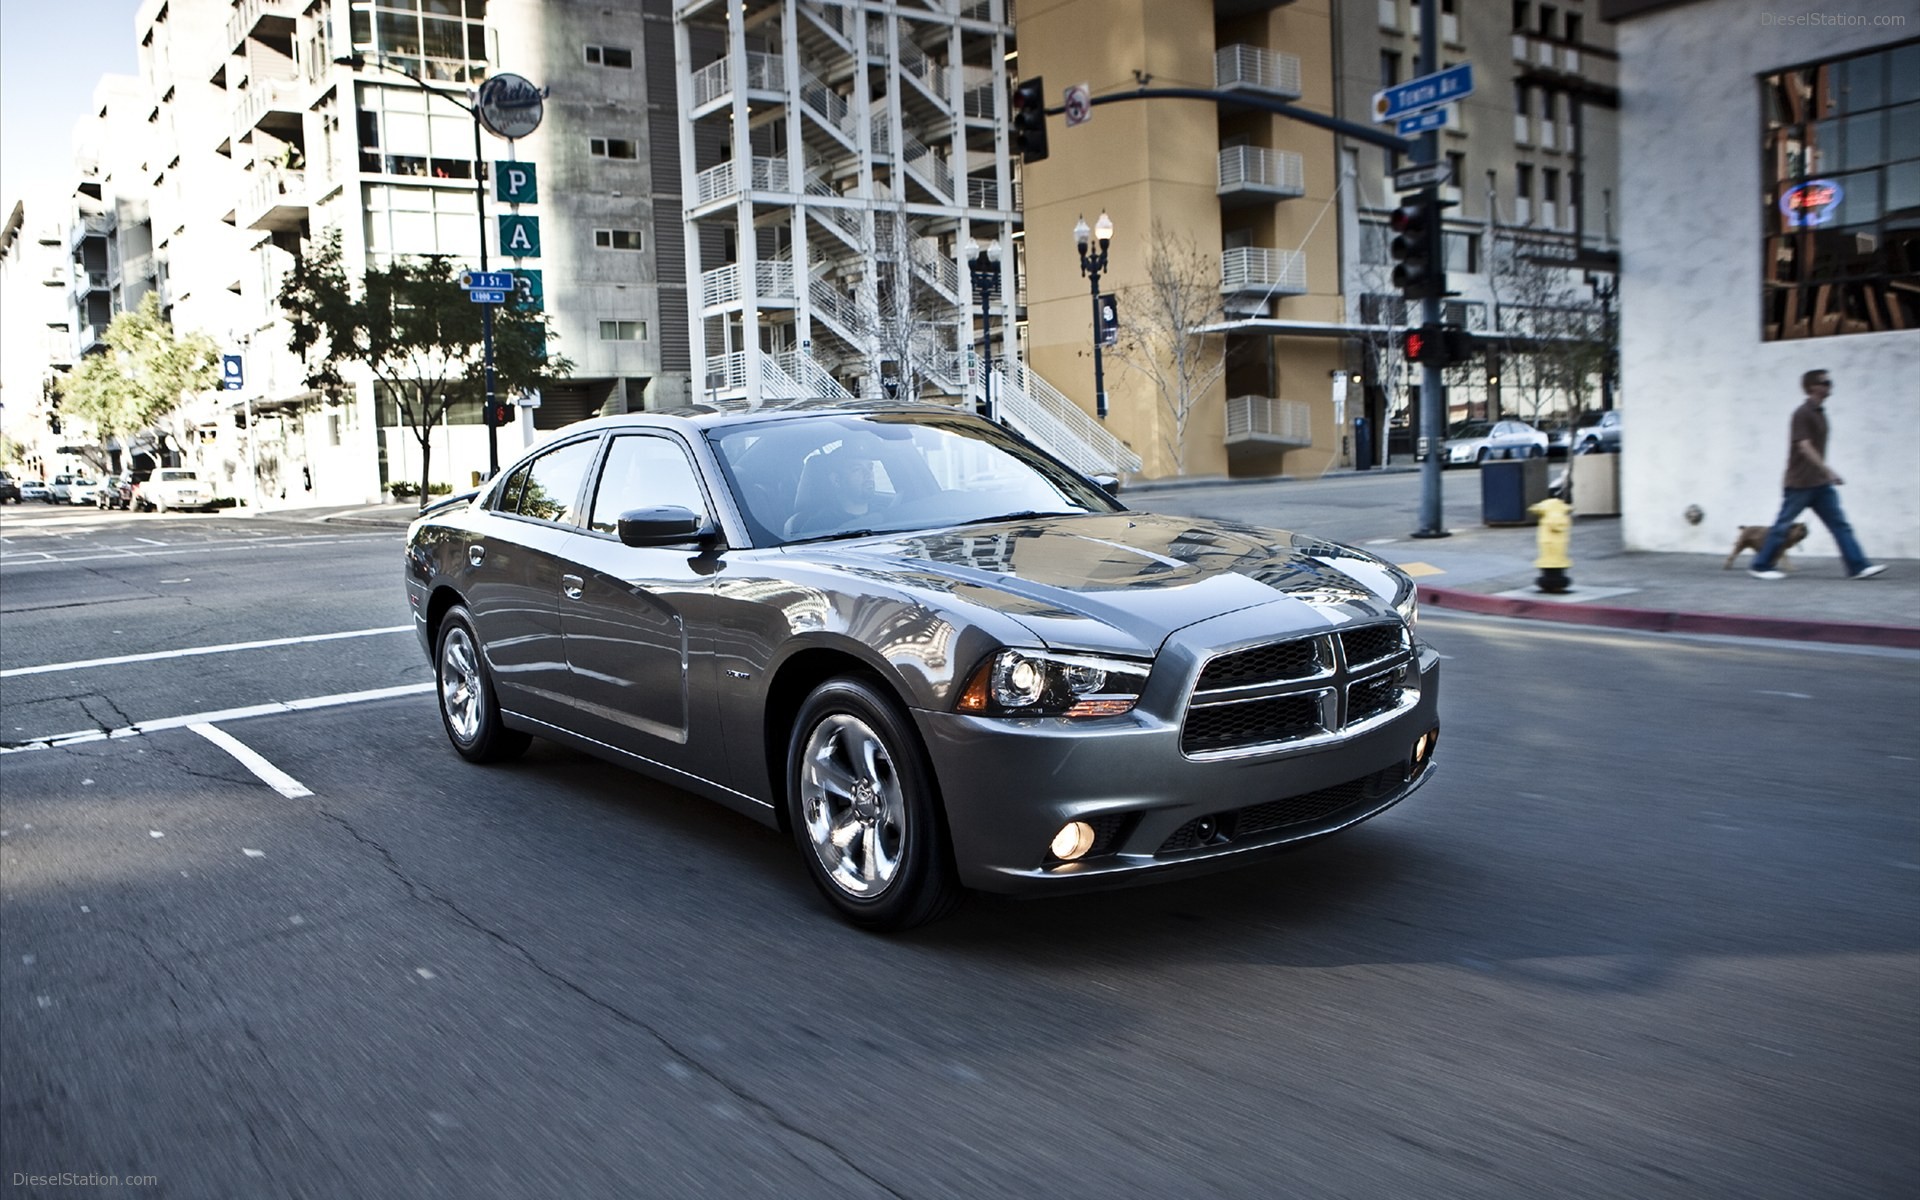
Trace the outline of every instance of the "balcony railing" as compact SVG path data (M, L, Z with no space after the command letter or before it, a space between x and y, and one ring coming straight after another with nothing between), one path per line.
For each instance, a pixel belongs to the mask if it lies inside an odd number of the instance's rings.
M763 301L795 300L793 263L789 260L772 260L755 263L756 296ZM702 273L702 305L709 309L738 302L742 298L739 264L731 264Z
M240 0L228 22L228 46L237 49L263 20L273 20L280 32L292 33L300 8L289 0Z
M1222 290L1224 294L1242 296L1253 294L1278 295L1298 295L1307 292L1305 255L1303 251L1248 247L1226 249L1222 255Z
M1256 91L1289 99L1299 99L1301 95L1300 59L1296 56L1246 44L1233 44L1216 51L1214 69L1216 89Z
M1311 407L1307 402L1252 395L1229 398L1226 403L1225 441L1229 444L1255 442L1304 447L1312 445Z
M1304 194L1304 168L1302 154L1251 146L1237 146L1221 150L1218 160L1218 194L1251 193L1267 196L1297 197Z
M278 81L256 78L241 95L235 110L235 135L243 135L257 125L266 114L273 112L299 115L302 106L294 97L298 86L292 81Z
M736 195L742 190L737 160L728 160L696 175L695 204L702 204ZM751 190L784 192L790 190L787 160L783 158L755 157L750 162L750 174L745 186Z
M73 288L76 293L84 293L90 291L105 291L111 287L110 273L105 270L75 270L72 277Z
M88 237L109 236L115 231L115 218L109 214L85 214L77 218L69 230L68 239L68 247L70 251L77 248Z
M695 73L692 80L694 96L693 104L696 109L730 94L733 89L732 58L722 58ZM784 92L784 61L780 56L764 52L748 52L746 56L747 90Z
M298 228L300 222L306 218L308 204L305 175L303 171L288 169L267 169L249 186L239 213L239 223L245 228L274 231L290 231Z

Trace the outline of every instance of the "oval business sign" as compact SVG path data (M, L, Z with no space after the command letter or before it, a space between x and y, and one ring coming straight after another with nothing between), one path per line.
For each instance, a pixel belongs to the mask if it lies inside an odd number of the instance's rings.
M522 76L508 73L489 76L476 91L476 111L481 122L491 133L511 141L530 135L541 124L544 108L544 92Z
M1826 179L1812 179L1788 189L1780 196L1779 207L1789 228L1817 227L1830 223L1837 214L1837 208L1844 196L1844 191L1839 183Z

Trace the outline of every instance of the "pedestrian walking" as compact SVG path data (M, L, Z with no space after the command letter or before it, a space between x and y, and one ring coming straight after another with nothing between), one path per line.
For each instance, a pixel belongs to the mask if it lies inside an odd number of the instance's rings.
M1810 507L1827 527L1839 547L1849 578L1868 579L1883 573L1886 566L1868 562L1843 511L1837 489L1844 480L1827 465L1826 454L1829 425L1823 406L1833 390L1830 374L1824 370L1805 371L1801 380L1806 399L1791 415L1790 444L1782 507L1749 571L1756 579L1779 580L1787 577L1774 566L1795 519Z

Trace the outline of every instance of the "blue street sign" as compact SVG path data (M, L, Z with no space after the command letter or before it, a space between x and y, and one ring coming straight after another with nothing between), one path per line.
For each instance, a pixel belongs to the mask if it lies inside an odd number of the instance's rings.
M503 290L474 288L469 290L470 301L476 303L500 305L505 303L509 293Z
M1427 110L1402 118L1396 123L1396 133L1403 138L1442 127L1447 124L1448 108L1442 107Z
M233 391L242 390L244 385L243 356L235 354L223 355L223 382L224 390Z
M1374 121L1382 123L1416 112L1461 100L1474 91L1471 63L1462 63L1453 67L1375 92L1373 100Z
M471 290L508 291L515 289L514 274L506 271L494 272L475 272L463 272L461 279L461 287Z

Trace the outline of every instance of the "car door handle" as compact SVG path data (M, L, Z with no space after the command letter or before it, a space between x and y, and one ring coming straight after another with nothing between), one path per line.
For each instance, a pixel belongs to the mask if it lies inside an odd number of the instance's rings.
M562 592L569 600L581 600L583 593L583 579L575 575L567 574L562 576Z
M487 551L483 545L470 545L468 549L468 559L471 566L480 567Z

